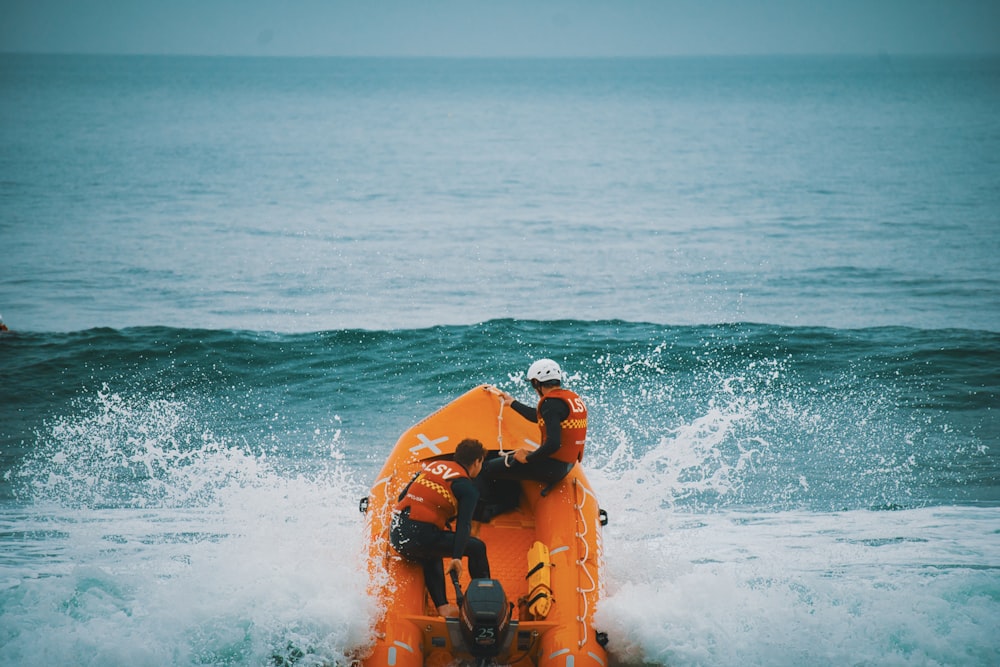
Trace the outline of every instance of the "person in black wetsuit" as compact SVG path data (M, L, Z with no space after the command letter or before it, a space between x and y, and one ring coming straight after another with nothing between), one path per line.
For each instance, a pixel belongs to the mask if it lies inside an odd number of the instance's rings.
M547 494L555 484L565 477L576 463L582 460L587 428L587 410L579 395L561 386L563 374L558 364L550 359L540 359L529 367L527 376L540 399L535 408L521 403L505 392L500 392L505 405L509 405L524 418L539 424L541 444L537 449L523 447L501 457L491 459L485 463L480 485L484 496L489 496L479 514L480 520L489 520L490 517L513 508L517 503L501 485L494 484L492 480L537 480L547 485L542 494Z
M470 578L491 578L485 542L470 535L472 517L479 498L479 490L472 481L482 470L486 450L479 440L467 439L458 444L452 460L431 461L404 489L393 512L390 530L390 541L395 550L405 559L422 564L426 587L439 614L446 616L457 615L458 609L447 602L443 558L451 558L448 570L462 574L462 557L468 557ZM453 520L455 524L454 531L447 528Z

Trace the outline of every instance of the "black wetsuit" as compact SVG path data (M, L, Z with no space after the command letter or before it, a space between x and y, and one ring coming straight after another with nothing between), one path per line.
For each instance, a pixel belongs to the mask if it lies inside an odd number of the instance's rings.
M562 422L569 417L570 411L566 402L558 398L543 399L538 409L515 400L511 405L513 409L528 420L538 423L539 411L547 429L541 447L527 455L527 463L518 463L513 457L492 459L486 462L481 477L489 479L529 479L551 484L560 480L569 472L574 464L550 458L561 446Z
M427 589L436 608L447 603L443 558L461 559L464 555L468 557L468 569L471 578L491 578L485 543L470 535L472 516L479 498L479 490L470 478L462 477L451 483L451 490L458 503L458 514L455 520L455 531L443 530L433 524L409 519L409 509L393 515L390 532L390 543L404 558L422 564ZM409 484L399 496L399 500L403 499L409 489Z
M495 516L515 510L520 502L520 480L535 480L545 484L544 495L569 473L574 464L550 458L561 446L562 422L570 416L570 410L566 402L558 398L549 398L542 401L537 409L516 401L511 404L512 408L528 420L537 423L539 411L545 423L546 431L543 442L538 449L528 454L526 463L517 462L512 455L487 459L482 471L475 481L480 490L482 499L476 513L476 521L489 522Z

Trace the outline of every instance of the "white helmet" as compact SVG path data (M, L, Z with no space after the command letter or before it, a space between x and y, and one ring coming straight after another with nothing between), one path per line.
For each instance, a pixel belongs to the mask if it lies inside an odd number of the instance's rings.
M531 364L527 372L527 377L529 381L534 380L543 383L549 382L554 380L562 382L563 374L558 364L554 361L550 359L540 359Z

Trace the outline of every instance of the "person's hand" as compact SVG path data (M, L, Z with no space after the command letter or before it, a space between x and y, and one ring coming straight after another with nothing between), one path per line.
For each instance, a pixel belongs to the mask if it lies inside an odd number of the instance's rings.
M505 392L494 386L490 385L487 385L483 388L491 393L492 393L500 398L504 406L509 405L515 400L509 393Z
M520 448L514 451L514 456L515 460L522 464L527 464L527 457L530 452L527 448Z
M460 578L463 573L463 564L461 559L452 559L448 567L448 573L455 572Z

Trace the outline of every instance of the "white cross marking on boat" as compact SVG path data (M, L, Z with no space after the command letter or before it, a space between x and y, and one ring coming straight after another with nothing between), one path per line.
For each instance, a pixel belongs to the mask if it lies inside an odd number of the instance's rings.
M440 455L443 451L436 445L448 441L448 436L444 436L434 440L429 439L427 436L421 433L416 435L421 444L416 445L410 448L410 452L415 454L420 450L429 448L436 455Z

